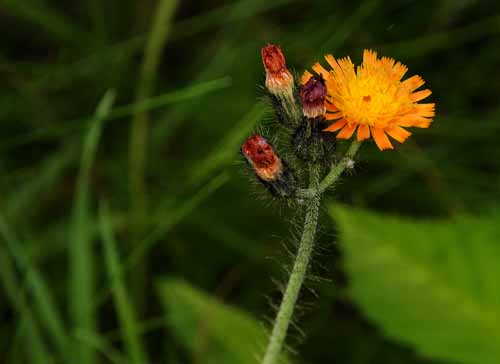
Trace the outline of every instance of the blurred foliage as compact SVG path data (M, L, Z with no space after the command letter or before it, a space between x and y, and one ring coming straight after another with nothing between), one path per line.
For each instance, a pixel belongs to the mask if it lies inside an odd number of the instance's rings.
M390 337L410 343L423 354L460 363L497 363L500 356L499 348L500 330L500 300L497 259L500 255L500 246L498 242L498 215L475 217L456 217L448 221L415 221L389 217L360 211L350 210L340 206L331 206L331 214L339 224L342 246L345 251L345 265L351 282L349 290L368 316L378 323Z
M158 288L160 294L169 313L166 319L169 326L182 345L192 352L196 361L211 364L237 363L246 364L255 363L256 354L263 349L266 343L267 336L265 328L254 318L234 308L225 306L211 297L195 289L185 282L174 279L160 280Z
M458 321L463 303L479 294L483 280L491 278L492 289L499 288L493 278L499 256L494 223L456 216L487 216L500 202L500 110L498 106L500 53L500 4L491 0L310 1L298 0L177 1L175 10L156 1L106 0L0 0L0 119L2 126L0 145L0 363L134 363L146 355L150 363L204 363L185 341L186 334L199 335L203 327L173 327L168 319L182 314L172 306L175 301L188 310L207 301L236 306L254 323L273 316L278 298L289 260L290 241L301 215L277 202L269 203L263 190L249 182L237 152L240 142L258 123L271 118L259 100L263 78L259 47L270 41L282 45L290 66L299 72L327 52L359 62L363 48L371 48L408 64L410 74L422 74L432 92L438 115L431 129L419 130L394 152L379 153L373 145L364 145L353 176L346 176L332 196L345 203L417 218L440 218L441 223L400 223L391 218L346 212L335 217L352 232L335 244L334 224L324 215L316 258L289 343L297 363L474 363L468 353L492 353L475 323ZM398 248L416 260L435 249L453 269L462 263L456 253L474 260L482 269L467 277L467 296L435 306L449 286L439 289L412 282L412 267L392 256L386 267L376 267L369 277L352 269L354 256L376 263L377 252ZM138 228L130 196L129 164L131 120L142 112L148 112L150 134L145 146L145 223ZM155 15L172 23L157 51L161 55L146 96L137 97L146 46L152 34ZM432 324L431 331L456 334L451 344L430 345L422 333ZM400 327L414 310L419 315L414 332ZM452 230L462 245L432 235ZM385 293L383 302L366 285L377 283ZM181 276L187 283L171 286L163 284ZM369 240L353 241L365 234L374 234ZM394 320L386 319L389 301ZM476 232L491 229L491 238ZM448 275L444 283L459 284ZM178 287L194 294L183 296ZM173 14L156 14L165 8ZM112 105L108 97L117 95Z

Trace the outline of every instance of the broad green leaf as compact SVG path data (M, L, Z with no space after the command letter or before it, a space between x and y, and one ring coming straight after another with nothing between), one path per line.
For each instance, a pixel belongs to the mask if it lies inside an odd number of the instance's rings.
M260 356L267 340L267 334L265 329L258 321L242 311L224 304L213 297L200 291L183 281L175 279L163 279L158 286L160 295L167 312L167 323L177 339L194 357L203 358L203 364L257 364Z
M377 323L388 336L411 345L421 354L452 362L468 364L494 364L500 362L500 273L499 215L486 218L460 217L442 221L419 221L379 215L334 205L329 210L339 226L341 246L344 252L346 269L349 277L351 295L370 319Z

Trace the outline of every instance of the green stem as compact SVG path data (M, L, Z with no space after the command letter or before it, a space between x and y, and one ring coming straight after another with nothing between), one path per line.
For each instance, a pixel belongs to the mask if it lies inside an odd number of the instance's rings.
M306 210L304 228L295 262L276 318L269 342L262 364L275 364L280 354L293 313L298 296L306 274L313 248L319 213L321 194L317 194L306 200ZM312 164L310 172L310 189L317 190L319 186L319 179L320 167Z
M354 140L351 144L349 148L343 157L338 163L334 165L330 171L320 183L317 189L310 188L299 190L297 193L297 197L302 198L310 198L315 195L324 193L330 186L336 182L336 181L347 167L349 163L353 162L353 159L359 149L361 143Z
M361 143L354 140L351 144L349 148L342 159L333 167L325 178L321 182L319 186L318 193L321 194L333 184L339 177L353 159L357 152L361 144Z
M314 245L314 239L317 227L321 197L325 190L330 186L335 183L345 169L355 156L361 144L357 141L353 141L341 161L334 166L323 180L319 183L320 175L320 166L316 165L312 165L310 171L310 183L308 189L300 191L299 197L305 198L306 211L305 215L304 228L295 262L273 327L266 352L263 359L262 364L276 364L280 355L293 314L294 309L307 271Z

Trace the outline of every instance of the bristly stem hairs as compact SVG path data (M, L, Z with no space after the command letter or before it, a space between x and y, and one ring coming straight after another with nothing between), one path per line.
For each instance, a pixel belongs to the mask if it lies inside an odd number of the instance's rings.
M266 76L266 92L274 111L277 123L290 132L279 135L292 135L289 144L295 156L290 163L281 157L265 136L258 134L251 135L242 145L241 151L257 178L275 198L296 202L304 209L304 223L298 250L271 333L261 364L277 364L280 357L299 294L309 267L317 228L321 199L324 192L335 184L345 170L354 166L354 159L363 141L372 138L379 150L394 149L388 136L402 143L412 134L404 128L413 127L428 128L435 113L435 103L417 103L431 94L429 89L415 91L425 83L420 76L413 76L401 81L407 70L406 66L388 57L377 58L377 54L369 49L364 51L362 65L355 67L349 57L337 60L331 55L324 56L330 70L317 63L312 67L313 73L305 71L298 83L286 66L286 60L280 47L269 44L262 48L261 54ZM350 139L356 131L356 136L342 158L335 158L338 139ZM299 175L294 172L300 169L308 171L308 183L300 180Z

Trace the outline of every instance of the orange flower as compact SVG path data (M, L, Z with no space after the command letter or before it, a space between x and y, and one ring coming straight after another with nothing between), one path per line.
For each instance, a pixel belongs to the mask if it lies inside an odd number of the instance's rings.
M328 93L324 104L327 110L326 120L337 120L324 130L331 132L339 131L336 138L343 139L350 139L357 130L357 140L361 141L372 137L380 150L394 149L388 136L402 143L412 134L403 127L415 127L426 128L430 125L435 114L435 103L417 103L431 94L429 89L415 91L425 83L423 79L416 75L401 81L407 70L406 66L388 57L377 58L377 53L371 50L365 50L363 54L363 64L355 68L349 57L337 60L331 54L324 57L332 69L328 71L317 62L312 69L326 80ZM302 77L301 82L305 84L311 76L307 70Z

